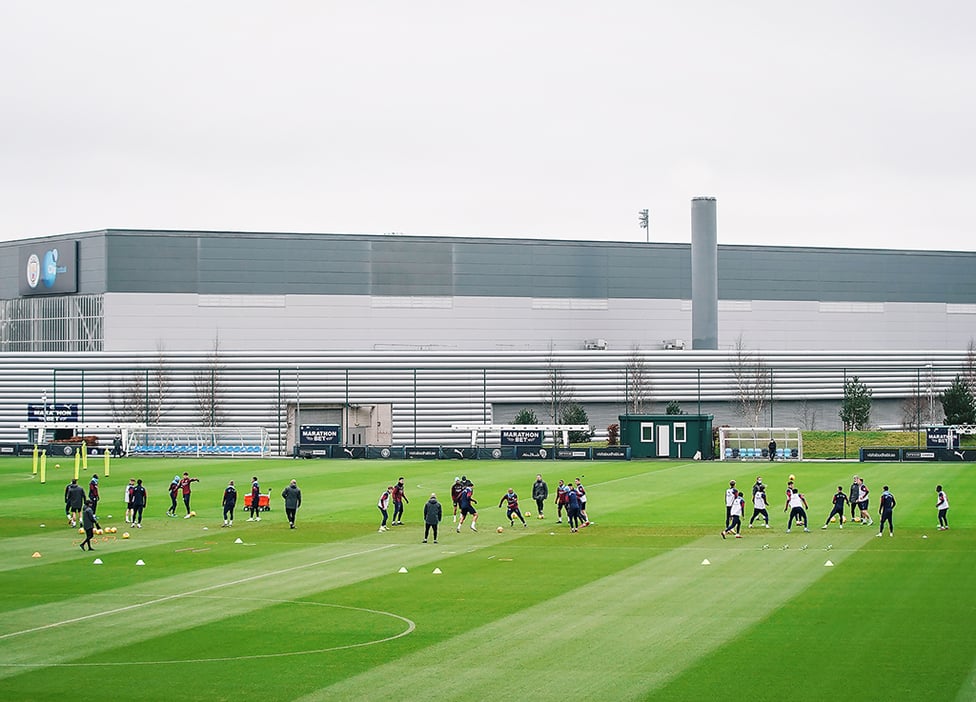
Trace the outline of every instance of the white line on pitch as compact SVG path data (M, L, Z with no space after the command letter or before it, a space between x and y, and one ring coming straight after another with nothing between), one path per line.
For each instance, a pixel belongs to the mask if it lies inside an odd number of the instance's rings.
M119 613L164 602L182 597L189 596L221 588L242 584L267 577L279 575L321 565L347 558L366 554L392 548L392 544L338 556L315 562L255 575L229 582L209 586L177 594L173 594L144 602L48 624L32 628L0 635L0 640L88 620Z

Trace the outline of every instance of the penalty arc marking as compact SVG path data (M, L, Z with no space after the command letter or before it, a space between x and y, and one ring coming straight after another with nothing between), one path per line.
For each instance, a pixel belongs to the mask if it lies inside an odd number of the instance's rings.
M373 640L324 648L261 654L254 654L234 656L143 661L103 661L60 663L0 663L0 667L33 668L59 667L63 668L80 667L109 667L224 662L278 658L318 654L376 645L395 640L408 635L416 629L416 622L397 614L380 610L328 603L323 603L301 600L285 600L258 598L228 597L190 595L187 597L198 597L206 599L223 599L227 600L261 602L269 604L293 604L335 608L384 616L399 620L406 624L406 629L393 635Z
M213 585L181 593L169 595L144 602L138 603L44 625L0 635L1 640L71 624L129 611L177 599L236 585L330 563L348 558L392 548L393 544L342 555L318 561L269 572L262 573L228 582Z

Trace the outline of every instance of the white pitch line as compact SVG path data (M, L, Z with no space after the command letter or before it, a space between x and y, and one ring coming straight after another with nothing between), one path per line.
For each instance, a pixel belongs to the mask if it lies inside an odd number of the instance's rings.
M171 595L106 611L91 614L10 633L0 634L0 640L45 630L127 611L164 602L182 597L190 596L217 589L241 584L264 578L283 574L329 563L343 559L353 557L391 548L392 544L338 556L315 562L255 575L225 583L221 583L181 593Z
M66 667L112 667L146 665L179 664L214 662L224 662L318 654L375 645L401 638L413 632L416 628L415 622L403 616L380 610L327 603L297 600L279 600L260 598L215 597L211 596L187 595L189 597L201 597L207 599L227 599L241 601L253 601L282 604L304 604L325 607L330 607L387 616L397 619L407 624L407 628L401 632L384 638L326 648L263 654L191 659L147 661L104 661L77 663L28 663L14 664L0 663L0 667L31 668Z

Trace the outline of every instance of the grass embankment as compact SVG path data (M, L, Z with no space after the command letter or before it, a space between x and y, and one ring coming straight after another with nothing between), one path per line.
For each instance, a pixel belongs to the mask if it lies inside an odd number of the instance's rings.
M865 431L853 432L833 431L802 431L804 459L832 459L857 458L859 449L863 447L926 447L926 437L924 432L902 431ZM961 445L971 448L976 447L976 436L961 436Z

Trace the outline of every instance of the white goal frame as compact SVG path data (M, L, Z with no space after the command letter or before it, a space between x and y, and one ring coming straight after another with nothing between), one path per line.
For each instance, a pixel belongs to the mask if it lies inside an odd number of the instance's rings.
M775 439L777 446L775 460L802 460L803 452L802 431L796 427L719 427L718 460L769 460L768 445L771 439Z
M128 455L159 456L210 457L265 457L270 455L270 441L268 429L262 427L248 427L152 426L130 432Z

